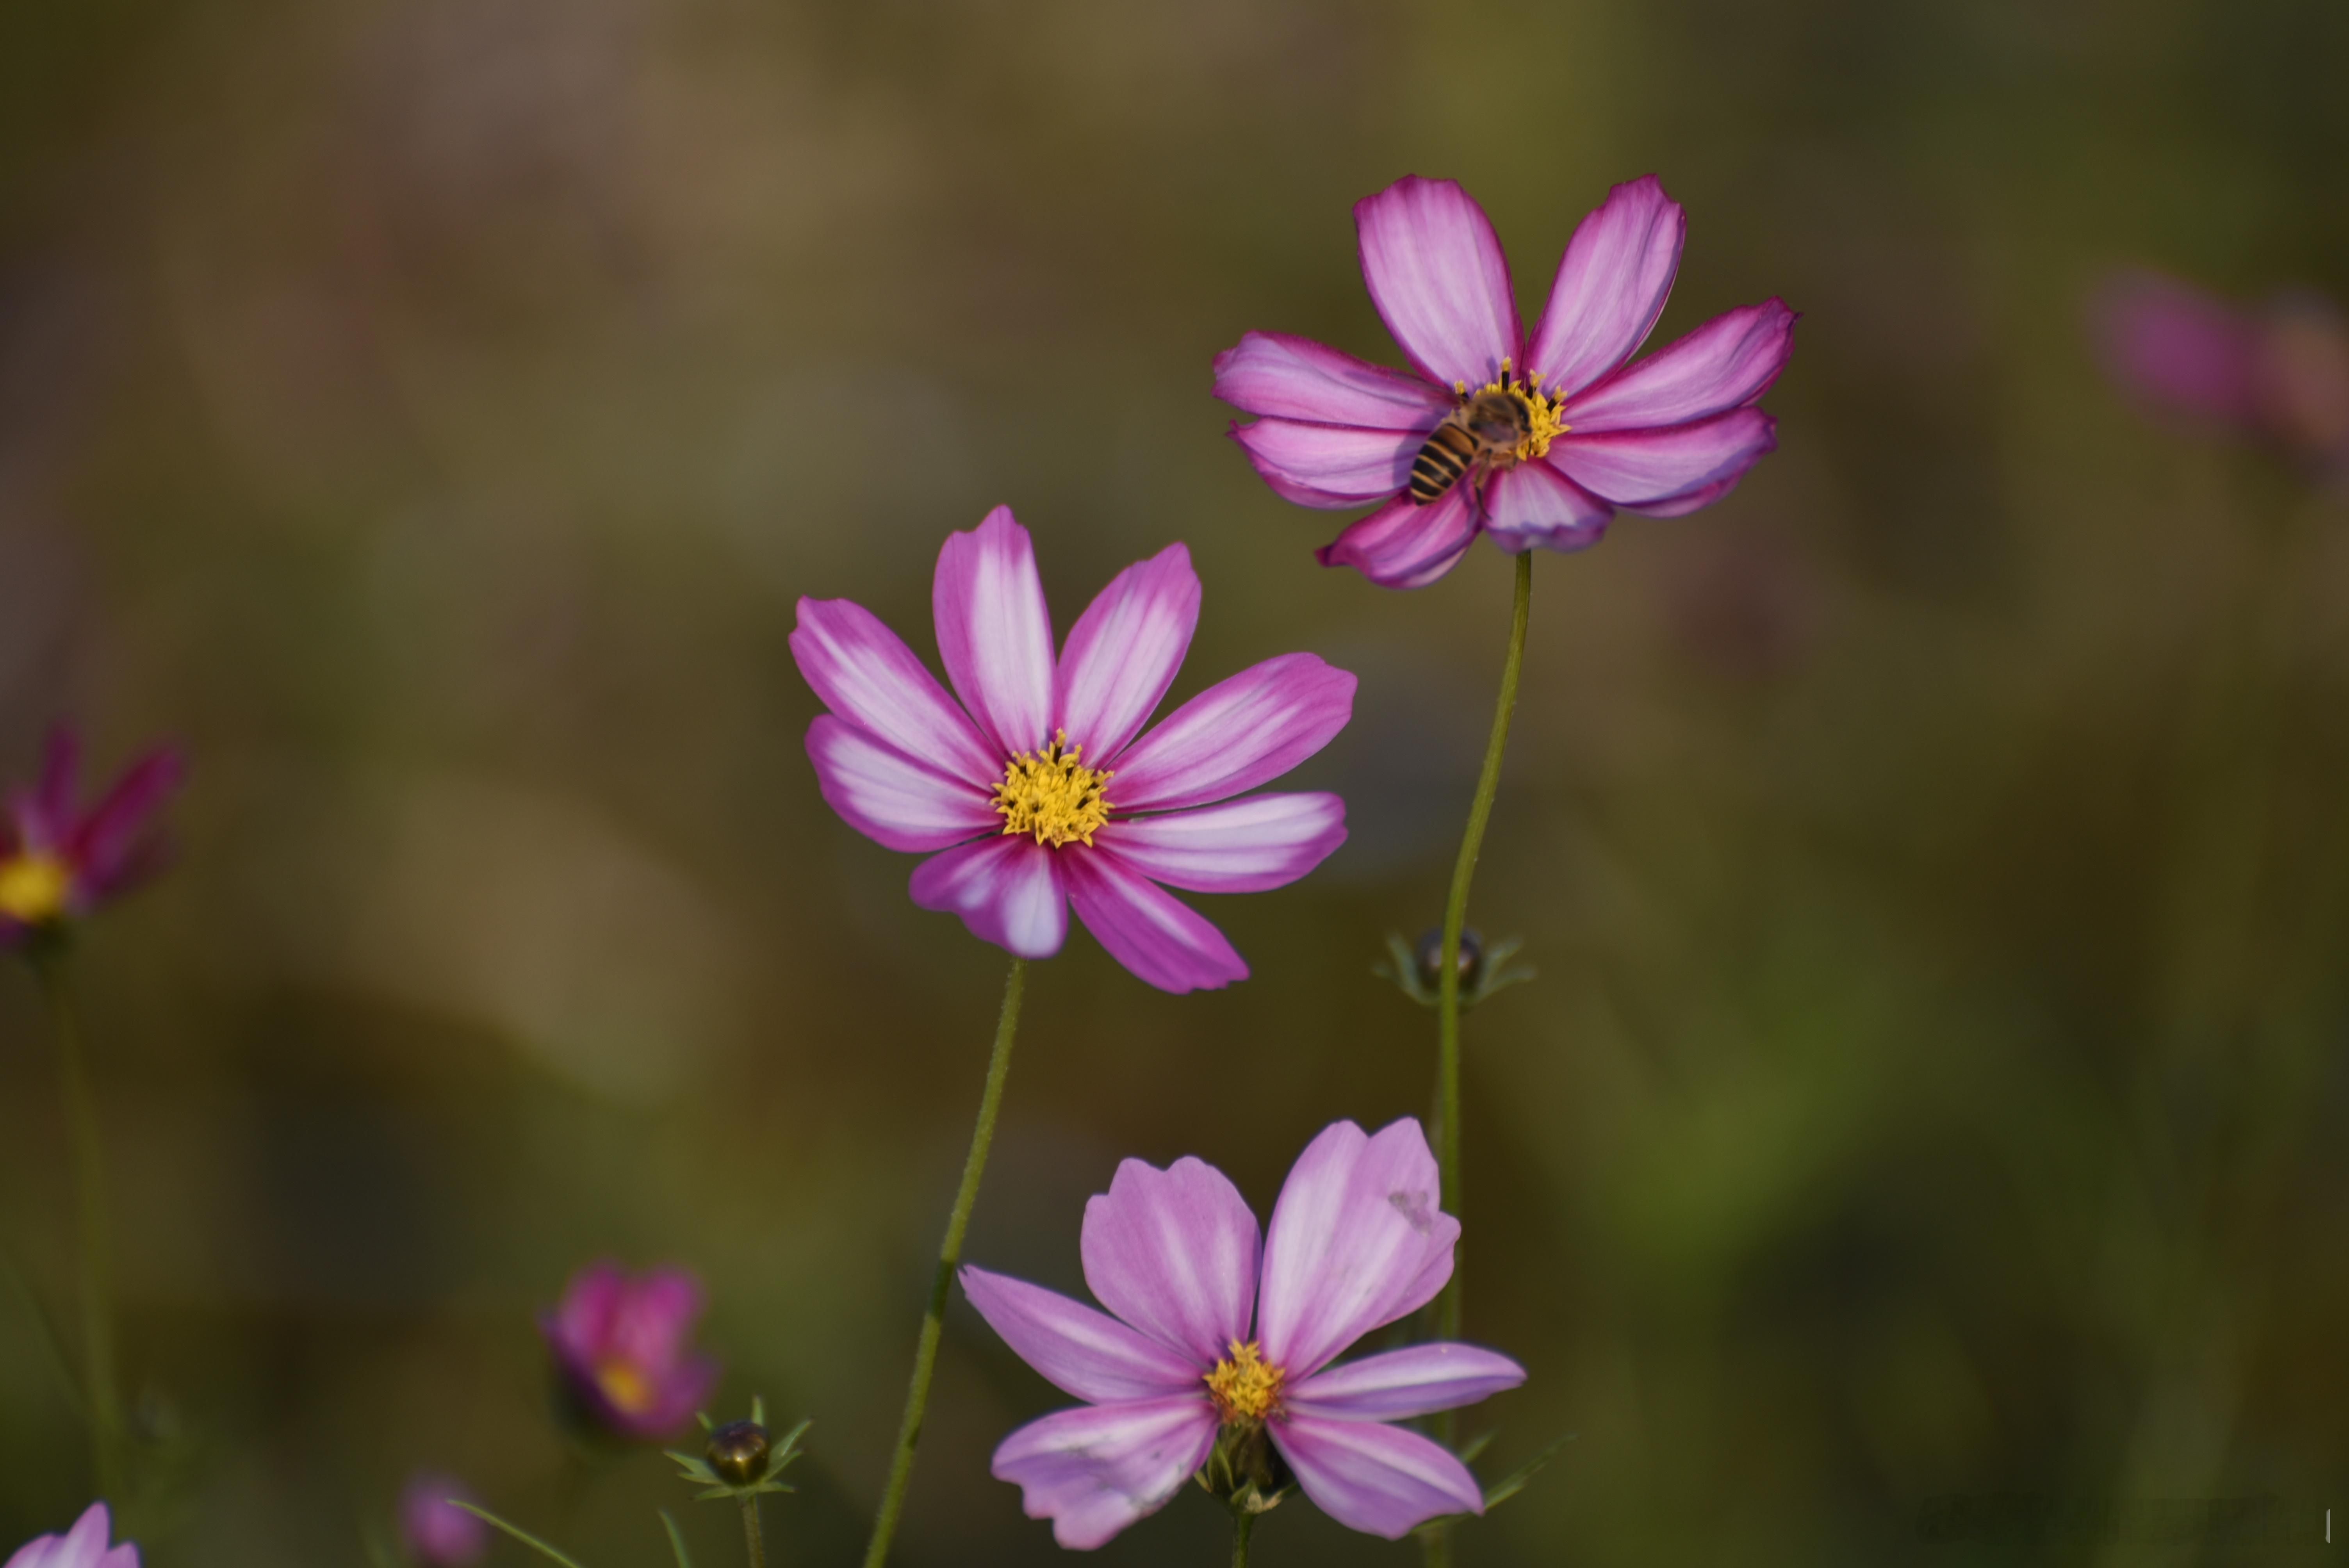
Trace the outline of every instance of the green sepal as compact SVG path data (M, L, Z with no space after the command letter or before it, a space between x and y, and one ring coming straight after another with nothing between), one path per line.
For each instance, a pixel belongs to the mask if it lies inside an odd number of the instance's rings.
M1502 990L1537 978L1537 971L1530 965L1512 965L1510 961L1525 946L1522 937L1498 938L1486 948L1476 985L1461 992L1460 1006L1464 1010L1475 1006ZM1399 934L1390 932L1385 939L1390 958L1372 966L1371 974L1392 983L1419 1005L1432 1009L1440 1006L1440 992L1425 985L1419 975L1416 955L1412 945Z
M724 1501L747 1499L767 1494L792 1494L797 1489L777 1479L781 1471L802 1454L800 1439L812 1425L812 1419L804 1419L781 1435L771 1435L764 1473L740 1486L725 1480L703 1457L675 1450L662 1450L679 1466L678 1480L703 1488L695 1494L695 1501ZM750 1419L763 1428L765 1412L762 1398L754 1397ZM706 1430L716 1430L715 1425L704 1412L698 1416Z

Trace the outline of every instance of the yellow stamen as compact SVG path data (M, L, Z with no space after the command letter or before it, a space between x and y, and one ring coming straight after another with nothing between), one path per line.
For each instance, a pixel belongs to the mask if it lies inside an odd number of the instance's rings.
M26 925L51 923L65 913L74 883L71 867L53 855L35 852L19 854L0 861L0 913Z
M1258 1426L1278 1409L1286 1371L1263 1360L1258 1341L1228 1343L1229 1355L1203 1377L1226 1425Z
M1479 394L1507 391L1526 407L1529 428L1515 448L1515 459L1521 462L1545 457L1553 439L1571 428L1560 416L1565 397L1547 396L1538 390L1539 375L1523 381L1512 379L1510 359L1503 358L1498 377L1479 389Z
M615 1408L625 1415L640 1416L650 1410L655 1403L656 1394L652 1382L635 1363L620 1357L607 1357L598 1361L594 1369L594 1377L598 1389Z
M1107 822L1110 806L1102 792L1112 772L1087 768L1081 763L1081 745L1069 746L1063 731L1056 731L1054 740L1036 753L1019 752L1008 764L1003 780L997 787L990 804L1005 820L1004 835L1032 834L1037 844L1058 847L1075 841L1091 847L1093 833Z

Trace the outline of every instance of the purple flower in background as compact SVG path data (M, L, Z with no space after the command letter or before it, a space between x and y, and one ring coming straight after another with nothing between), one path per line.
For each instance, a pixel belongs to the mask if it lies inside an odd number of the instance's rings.
M2095 298L2093 323L2106 371L2119 386L2148 407L2265 439L2322 469L2349 467L2349 328L2331 303L2307 294L2285 294L2250 311L2179 281L2150 271L2129 271L2108 279Z
M490 1527L481 1519L456 1505L452 1499L470 1498L470 1491L451 1476L429 1471L413 1475L403 1491L399 1510L401 1535L410 1559L427 1568L465 1568L485 1555L490 1544Z
M105 1503L92 1503L67 1534L41 1536L23 1546L7 1559L5 1568L139 1568L140 1557L136 1545L127 1542L109 1548L110 1519Z
M1271 658L1211 687L1142 734L1179 669L1197 621L1201 586L1181 543L1120 573L1078 619L1055 659L1052 630L1028 531L999 506L974 531L951 534L938 556L933 592L936 640L954 696L950 698L907 645L869 612L850 601L801 599L791 645L802 673L831 712L814 720L805 742L826 799L851 826L892 850L932 853L912 873L910 896L924 908L957 913L973 934L1025 958L1050 957L1065 941L1069 905L1112 956L1142 979L1171 993L1223 986L1249 972L1220 931L1160 885L1211 893L1268 891L1301 878L1345 840L1343 802L1328 793L1245 794L1315 754L1350 720L1356 678L1307 653Z
M667 1437L689 1420L714 1387L719 1372L716 1362L694 1352L690 1336L704 1307L699 1284L685 1271L659 1268L632 1278L615 1263L602 1260L574 1276L556 1309L542 1318L540 1327L565 1390L581 1416L595 1427L625 1439L649 1441Z
M1482 530L1506 550L1578 550L1597 542L1618 508L1659 517L1684 515L1724 495L1775 443L1775 420L1754 407L1790 356L1795 315L1775 297L1719 316L1637 364L1627 364L1658 320L1676 274L1686 229L1682 211L1652 175L1617 186L1571 236L1544 313L1529 338L1522 330L1506 262L1486 215L1456 182L1412 176L1355 206L1362 270L1375 306L1418 374L1392 371L1300 337L1252 331L1216 360L1216 395L1257 419L1231 430L1268 484L1290 501L1328 510L1378 505L1318 553L1325 565L1350 564L1385 587L1419 587L1447 573Z
M12 793L0 823L0 946L15 945L33 931L79 917L150 875L162 861L163 845L150 820L181 782L185 768L178 752L155 750L134 764L99 804L85 811L78 804L80 746L75 731L60 725L49 733L41 778L33 789Z
M1315 1139L1290 1171L1263 1241L1247 1204L1226 1176L1193 1157L1161 1171L1135 1159L1122 1162L1108 1193L1089 1201L1081 1242L1086 1282L1113 1316L1027 1283L967 1266L960 1275L971 1302L1019 1355L1057 1387L1088 1403L1015 1430L996 1450L992 1473L1021 1486L1029 1516L1052 1519L1061 1546L1091 1550L1164 1504L1226 1434L1266 1434L1309 1498L1346 1526L1393 1539L1436 1515L1483 1511L1482 1492L1464 1463L1428 1438L1388 1423L1472 1403L1524 1381L1523 1368L1497 1353L1461 1344L1424 1344L1330 1365L1355 1340L1431 1301L1450 1277L1460 1222L1441 1212L1436 1165L1417 1121L1403 1119L1371 1137L1351 1122L1334 1123Z

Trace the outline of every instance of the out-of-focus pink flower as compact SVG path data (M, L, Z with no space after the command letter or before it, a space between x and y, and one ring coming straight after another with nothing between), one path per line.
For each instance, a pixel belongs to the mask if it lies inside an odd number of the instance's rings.
M1525 1380L1520 1366L1494 1352L1457 1343L1423 1344L1330 1365L1353 1342L1431 1301L1450 1278L1460 1222L1441 1211L1436 1165L1416 1120L1401 1119L1371 1137L1350 1121L1326 1128L1292 1167L1261 1243L1255 1216L1227 1177L1193 1157L1161 1171L1135 1159L1122 1163L1108 1192L1089 1201L1081 1240L1085 1279L1107 1314L1035 1285L969 1266L960 1274L970 1301L1018 1355L1084 1407L1051 1414L1012 1433L995 1452L992 1473L1022 1487L1028 1516L1052 1519L1060 1545L1091 1550L1163 1505L1207 1459L1220 1433L1266 1434L1309 1498L1348 1527L1395 1539L1439 1514L1483 1511L1482 1491L1464 1464L1444 1447L1392 1423L1475 1402Z
M140 1557L136 1545L127 1542L109 1547L110 1518L105 1503L92 1503L67 1533L41 1536L21 1547L7 1561L4 1568L139 1568Z
M15 945L36 929L55 926L81 916L150 875L161 862L165 849L150 820L184 778L183 761L175 750L159 749L136 762L99 803L85 811L78 803L80 745L74 730L59 725L48 736L42 777L35 787L10 794L0 827L0 946Z
M814 721L805 740L826 800L857 830L895 851L933 853L912 872L910 894L922 908L957 913L974 934L1027 958L1051 956L1065 941L1069 905L1114 958L1141 978L1171 993L1223 986L1249 972L1220 931L1160 885L1215 893L1270 890L1304 876L1345 840L1343 802L1328 793L1245 793L1317 753L1350 719L1356 678L1307 653L1271 658L1211 687L1142 734L1179 669L1197 621L1201 588L1183 544L1121 572L1077 621L1055 659L1052 628L1028 532L1000 506L974 531L951 534L938 557L933 593L937 645L956 696L950 698L906 645L869 612L850 601L801 599L791 645L801 671L831 712Z
M470 1491L460 1481L445 1474L426 1471L412 1476L403 1491L399 1510L401 1534L409 1558L425 1568L466 1568L485 1555L490 1544L490 1528L481 1519L460 1507L451 1500L470 1498Z
M2092 314L2099 351L2113 380L2147 407L2264 439L2320 469L2349 467L2349 326L2330 302L2309 294L2283 294L2261 307L2246 309L2163 273L2139 270L2116 274L2097 291Z
M1506 550L1579 550L1598 542L1618 508L1653 516L1681 516L1723 496L1775 443L1775 420L1754 407L1790 356L1795 315L1775 297L1719 316L1637 364L1627 363L1652 331L1675 277L1685 232L1684 214L1653 175L1617 186L1571 236L1543 315L1529 337L1522 331L1507 263L1484 211L1457 183L1410 176L1355 207L1362 268L1374 304L1418 374L1402 374L1297 336L1252 331L1216 360L1216 395L1258 419L1231 431L1275 492L1307 507L1378 506L1318 553L1324 564L1350 564L1386 587L1420 587L1448 572L1481 530ZM1474 424L1477 432L1448 465L1430 437Z
M632 1440L655 1441L675 1433L705 1403L719 1375L717 1362L693 1351L691 1333L704 1308L700 1287L692 1275L677 1269L657 1269L634 1278L608 1259L591 1265L574 1277L556 1309L541 1319L540 1326L564 1388L582 1418L614 1436Z

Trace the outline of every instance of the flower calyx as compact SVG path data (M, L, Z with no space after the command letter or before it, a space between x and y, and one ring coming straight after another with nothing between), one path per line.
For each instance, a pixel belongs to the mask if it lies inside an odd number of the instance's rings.
M1207 1460L1195 1478L1203 1490L1222 1501L1235 1515L1252 1516L1274 1509L1296 1486L1296 1478L1272 1441L1263 1422L1246 1425L1224 1424Z
M1510 962L1523 947L1522 939L1512 936L1486 944L1474 928L1463 929L1458 954L1459 998L1462 1008L1475 1006L1499 991L1537 977L1533 966ZM1442 931L1440 927L1424 932L1416 944L1407 943L1398 933L1387 935L1388 960L1373 965L1371 973L1392 983L1413 1001L1429 1007L1439 1006L1442 975Z
M767 1427L762 1398L754 1398L750 1418L718 1426L704 1413L696 1417L709 1434L703 1455L697 1456L672 1449L666 1454L679 1466L678 1479L704 1489L696 1494L697 1501L731 1501L753 1498L765 1493L790 1493L796 1489L776 1478L802 1451L798 1441L812 1423L804 1419L778 1438L771 1435Z

